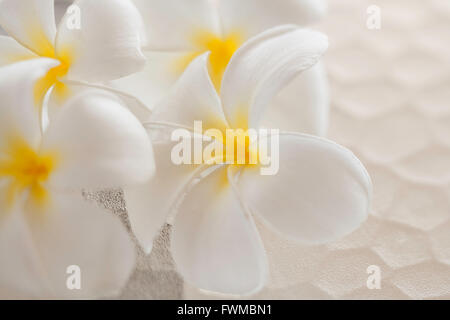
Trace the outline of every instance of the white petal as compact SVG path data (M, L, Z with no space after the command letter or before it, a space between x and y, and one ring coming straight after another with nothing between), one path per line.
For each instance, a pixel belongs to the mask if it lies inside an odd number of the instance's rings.
M147 33L147 39L146 48L153 50L188 50L193 48L192 38L197 32L206 31L216 33L220 33L219 21L213 5L210 0L191 0L187 1L171 0L133 0L143 17L145 22L145 29Z
M44 109L43 116L48 118L46 127L48 126L48 122L53 120L57 114L61 111L66 103L73 97L80 94L85 91L92 91L92 88L84 86L76 86L69 84L64 84L64 93L62 96L56 92L56 86L52 86L49 91L50 91L46 97L44 101Z
M327 5L325 0L279 0L275 1L271 0L219 0L219 6L221 19L225 32L234 32L238 30L244 33L247 37L251 37L270 28L280 25L289 24L294 24L304 26L314 22L324 15Z
M32 145L36 146L40 140L39 108L35 104L35 97L34 92L37 81L44 76L52 68L58 65L59 61L45 58L25 61L6 66L0 68L0 145L7 136L14 135L18 135Z
M9 35L13 37L22 44L39 55L51 57L54 52L54 43L56 31L54 9L54 0L2 0L0 3L0 24L6 31Z
M85 92L72 98L61 110L50 124L43 139L43 149L58 154L60 159L56 171L52 174L50 184L60 187L91 188L120 187L148 182L154 170L153 154L150 140L145 130L136 118L119 101L116 97L105 91L94 90L90 92Z
M327 77L322 63L319 63L302 73L279 93L273 100L264 115L261 123L263 127L270 128L278 128L282 130L305 133L321 136L325 136L328 127L329 113L329 98Z
M46 275L39 260L38 252L33 241L28 224L21 211L17 207L8 213L0 212L0 259L1 263L0 274L0 299L10 299L37 298L49 296L50 292L46 282ZM0 192L6 192L0 188Z
M226 123L221 107L219 98L210 78L208 71L208 60L209 54L205 53L194 60L189 66L174 86L166 98L158 104L154 111L152 118L153 121L163 121L170 122L189 127L194 127L194 121L203 121L203 129L212 128L221 129Z
M327 48L328 42L327 37L318 32L297 28L293 26L281 26L263 33L244 44L235 54L231 60L223 78L221 93L225 114L232 126L238 126L240 119L249 117L250 128L257 128L261 117L274 96L302 72L308 69L316 63Z
M155 176L145 185L135 187L125 188L124 192L128 215L132 230L146 253L151 253L154 238L159 234L159 230L168 219L175 203L182 192L195 173L194 167L187 165L175 165L171 160L170 155L175 142L163 141L154 141L153 143L155 156L156 168Z
M226 168L222 168L215 171L194 185L179 205L179 211L172 230L171 249L178 270L186 281L204 290L226 294L242 295L254 293L261 289L266 282L267 270L267 264L264 249L255 226L250 216L245 213L234 191L227 183L227 175Z
M0 35L0 66L8 65L19 61L31 59L37 57L35 54L20 44L15 40L12 37Z
M128 234L119 219L92 204L86 203L80 195L57 195L53 193L51 210L40 216L33 212L28 212L34 242L45 270L55 298L96 298L117 295L128 279L135 265L135 257L134 246L130 239ZM73 265L80 267L81 275L81 290L68 290L66 283L70 275L67 272L67 268Z
M135 6L128 0L79 0L74 3L80 8L81 22L80 29L74 28L67 22L73 17L68 13L64 16L60 24L57 37L57 50L59 54L64 55L68 52L71 64L67 75L68 79L99 82L117 79L141 70L145 65L145 58L141 51L141 37L140 33L142 20Z
M260 175L260 171L256 168L244 170L239 180L242 196L254 212L262 216L266 222L283 236L307 244L317 244L331 241L340 238L353 231L367 218L372 189L371 180L366 170L359 160L348 150L328 140L312 136L299 134L280 134L279 171L276 175Z
M180 76L180 74L176 68L176 62L185 54L162 52L146 52L147 63L144 69L139 72L112 82L113 86L133 95L138 98L147 106L152 110L158 102L167 95L171 88Z
M141 121L147 121L151 115L151 110L139 99L126 91L109 84L102 84L70 80L65 79L61 83L65 85L62 87L63 91L55 91L56 86L54 86L46 101L48 105L49 119L52 119L62 108L65 103L72 97L84 91L97 90L108 92L112 94L117 98Z

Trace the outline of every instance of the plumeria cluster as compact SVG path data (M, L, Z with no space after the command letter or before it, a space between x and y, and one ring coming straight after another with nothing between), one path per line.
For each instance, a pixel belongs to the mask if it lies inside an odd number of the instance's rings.
M322 16L326 6L322 0L79 0L74 2L81 17L80 28L69 28L70 11L56 27L53 0L0 0L0 25L9 35L0 37L0 297L97 298L119 294L133 270L135 258L134 246L120 220L82 199L82 189L123 188L131 229L146 253L151 253L153 241L165 223L172 224L171 252L178 270L186 281L206 291L234 295L248 295L262 289L267 281L268 269L265 251L257 229L258 220L286 238L312 245L335 240L355 230L367 217L371 195L371 180L363 165L350 151L322 137L327 129L328 98L325 73L319 61L329 44L326 35L304 28ZM261 175L258 157L253 164L222 161L177 165L170 159L176 142L172 138L173 131L182 129L192 133L192 143L214 139L195 132L193 124L200 121L205 129L244 131L245 158L252 154L252 143L245 134L250 128L280 129L279 134L264 137L279 142L279 169L275 175ZM68 290L66 268L75 264L83 270L81 290Z

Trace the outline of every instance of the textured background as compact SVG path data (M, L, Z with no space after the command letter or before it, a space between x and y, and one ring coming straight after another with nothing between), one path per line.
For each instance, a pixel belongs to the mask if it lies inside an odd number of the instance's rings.
M326 246L302 247L281 239L260 226L270 262L271 278L267 288L252 298L277 299L346 298L377 299L381 298L420 299L450 298L450 21L450 1L446 0L357 0L330 0L329 14L318 27L330 36L330 48L325 58L330 78L332 107L329 137L353 150L368 168L374 183L374 199L370 218L359 230L344 239ZM184 283L176 271L167 249L169 228L165 227L157 241L153 253L148 257L140 255L136 270L120 299L213 298ZM126 209L119 190L85 195L90 199L101 203L126 221ZM366 29L367 9L372 3L381 7L382 21L381 31ZM369 291L366 286L367 275L366 270L369 265L379 265L382 273L382 289Z

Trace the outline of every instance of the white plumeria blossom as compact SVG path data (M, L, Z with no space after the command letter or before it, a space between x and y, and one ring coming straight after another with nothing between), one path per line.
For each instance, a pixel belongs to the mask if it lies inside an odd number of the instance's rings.
M73 3L79 8L80 16L80 29L72 28L70 23L71 13L67 12L63 17L57 29L54 12L54 0L0 0L0 25L10 36L0 36L0 66L10 64L19 61L42 57L53 59L59 63L48 72L46 76L37 83L35 90L35 99L36 103L42 104L47 93L51 91L49 105L53 107L64 104L65 100L81 89L79 85L93 83L101 83L117 79L129 75L142 69L145 65L146 59L141 50L143 37L140 33L142 29L142 19L135 6L128 0L78 0Z
M154 143L157 170L155 178L145 186L125 189L125 196L132 228L147 253L152 249L152 243L160 228L168 219L173 225L171 237L171 251L178 269L186 281L202 289L213 292L241 295L257 292L266 284L268 270L264 249L253 219L255 215L282 236L306 244L319 244L337 239L353 231L367 218L372 189L370 177L361 162L348 150L328 140L307 134L283 132L279 135L279 171L277 175L262 176L257 166L225 164L209 165L174 165L171 161L171 151L176 142L171 142L171 132L178 128L192 128L195 121L202 121L204 128L258 129L272 99L284 85L317 63L329 44L327 38L320 33L291 26L280 26L267 31L255 37L237 50L225 71L219 94L211 80L209 52L194 59L166 99L162 100L146 125Z
M134 245L120 220L93 205L86 203L81 194L82 188L94 189L111 188L147 183L154 171L153 153L150 139L137 118L112 94L96 90L91 90L70 98L45 131L41 133L39 122L39 108L35 105L33 93L36 83L59 63L53 59L40 58L0 67L0 298L93 298L114 295L124 286L134 267L135 259ZM81 268L81 290L69 290L66 284L68 275L65 270L73 264Z
M254 36L275 26L290 24L305 26L317 21L326 11L326 1L321 0L151 0L133 0L142 15L147 36L143 50L148 58L148 64L143 71L114 82L119 88L134 95L151 108L164 96L194 58L206 52L210 52L210 74L217 90L219 89L222 78L229 61L238 48ZM281 128L324 136L328 125L328 88L324 67L319 63L292 80L272 101L262 120L263 124L269 127Z

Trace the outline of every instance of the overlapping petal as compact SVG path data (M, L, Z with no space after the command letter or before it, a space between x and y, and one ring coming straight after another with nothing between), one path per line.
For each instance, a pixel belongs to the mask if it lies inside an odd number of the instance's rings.
M38 56L23 46L11 37L5 36L0 35L0 67L3 66L20 61L35 58L39 57Z
M259 214L268 224L285 237L307 244L315 244L327 242L337 239L353 231L367 218L369 207L372 187L370 178L366 170L359 160L348 150L330 141L312 136L300 134L281 134L279 138L279 172L275 175L261 175L258 169L245 169L239 179L239 184L242 195L249 205L253 212Z
M93 90L73 97L56 116L50 124L43 139L42 150L50 152L57 151L60 159L57 169L51 176L50 185L62 188L96 188L119 187L148 182L154 170L153 153L151 143L145 130L136 118L111 94L104 91Z
M183 190L195 174L194 166L184 165L177 166L172 162L170 157L172 148L176 143L166 139L156 140L153 143L155 154L155 161L156 169L155 176L144 185L125 188L124 192L128 215L132 229L145 252L150 253L154 239L157 236L160 229L168 219L171 212L176 202L182 194Z
M5 142L4 139L18 138L23 139L33 146L37 146L41 138L40 133L39 108L35 104L35 100L34 93L37 81L44 76L52 68L59 64L57 60L43 58L20 62L12 65L5 66L0 68L0 94L1 98L0 105L0 145Z
M57 171L51 173L51 180L45 187L51 191L51 200L44 211L38 213L33 206L21 203L17 197L12 209L6 207L1 198L0 215L1 240L0 251L2 266L0 276L0 297L59 297L100 297L117 294L117 290L123 287L134 266L134 247L122 225L118 220L85 203L80 195L61 196L62 191L87 187L100 188L147 182L154 170L151 144L146 132L137 119L113 96L104 92L86 92L73 98L51 123L41 145L40 118L40 107L35 105L39 79L43 78L49 70L59 65L60 61L44 58L40 58L5 66L0 71L0 94L2 98L0 112L0 147L9 136L22 138L37 152L57 154ZM15 42L12 38L2 37L0 44L2 51L1 63L6 64L24 59L35 58L34 54L53 57L54 28L38 25L42 22L53 21L53 1L6 1L0 2L0 20L7 30L34 53ZM66 270L69 265L79 265L82 271L82 289L73 291L67 289L66 284L67 275ZM115 67L115 71L98 68L94 72L101 70L110 72L107 76L118 76L134 68L123 64L132 60L122 56L127 52L118 50L119 58L109 65ZM127 2L121 1L122 8L115 8L116 12L102 17L113 23L127 10ZM134 48L139 54L140 38L133 42L125 38L123 47ZM63 33L59 50L66 50ZM102 14L113 5L109 2L102 8ZM134 62L143 64L141 57L137 53ZM121 30L111 37L127 34L127 30ZM2 198L6 192L2 181L0 190ZM102 52L109 57L111 46ZM5 14L13 16L16 21L11 21ZM14 16L11 12L19 14L19 19ZM77 4L81 6L87 2L81 1ZM85 6L85 13L91 11ZM43 12L51 13L43 17Z
M4 28L10 36L14 37L20 43L40 56L53 57L54 49L53 45L55 40L56 30L54 10L54 0L0 0L0 26Z
M313 67L299 75L276 95L263 115L261 121L261 126L268 128L278 128L282 130L298 132L321 136L325 136L328 128L329 104L328 82L323 64L319 62Z
M240 31L244 33L248 38L275 26L289 24L294 24L303 26L308 25L316 21L324 15L327 6L325 0L279 0L275 1L271 0L218 0L219 10L222 24L225 33Z
M242 119L248 119L250 127L255 128L259 127L261 118L265 110L276 94L302 72L315 65L328 46L327 37L318 32L298 28L294 26L280 26L267 31L255 37L242 46L232 58L223 78L221 93L224 111L228 121L233 127L243 127Z
M156 52L148 51L144 53L147 58L147 64L143 70L123 78L113 81L112 80L112 85L138 98L147 106L152 109L165 97L180 76L180 72L176 67L176 63L189 53L183 52Z
M226 126L226 123L221 106L220 100L215 89L208 72L208 58L209 54L205 53L194 60L189 66L177 82L168 97L159 103L154 111L152 118L153 121L163 121L175 123L182 126L190 127L194 127L194 121L203 121L203 129L212 128L221 129Z
M193 186L179 205L179 213L176 217L173 227L171 242L171 251L179 270L186 281L204 290L229 294L241 295L253 293L261 289L266 281L267 273L267 262L263 246L251 217L245 213L238 198L228 183L226 167L221 167L211 173Z
M135 260L134 246L119 219L86 202L79 194L71 195L61 195L53 194L53 203L51 209L42 217L36 217L35 212L28 212L28 217L31 236L43 268L46 270L47 278L51 291L52 297L65 298L89 298L110 297L119 294L118 290L124 286L134 268ZM67 267L77 265L81 271L81 290L68 290L66 283L68 278Z
M146 48L152 50L162 50L171 51L190 50L194 49L192 40L196 32L206 31L220 33L220 28L218 16L216 15L213 3L209 0L191 0L187 1L171 0L133 0L143 17L146 25L147 37Z
M0 259L1 263L0 282L0 298L5 299L24 298L39 298L46 294L49 295L49 288L46 279L46 273L41 264L39 256L36 251L34 242L30 232L30 228L24 216L20 210L20 205L16 205L11 211L7 213L0 211ZM0 192L6 192L0 186Z
M63 17L59 26L56 42L57 54L70 61L70 67L67 77L73 80L80 80L92 82L99 82L117 79L138 71L144 67L146 59L141 51L142 40L142 20L135 6L128 0L79 0L74 3L80 9L81 24L79 29L71 27L67 20L72 19L70 12Z

